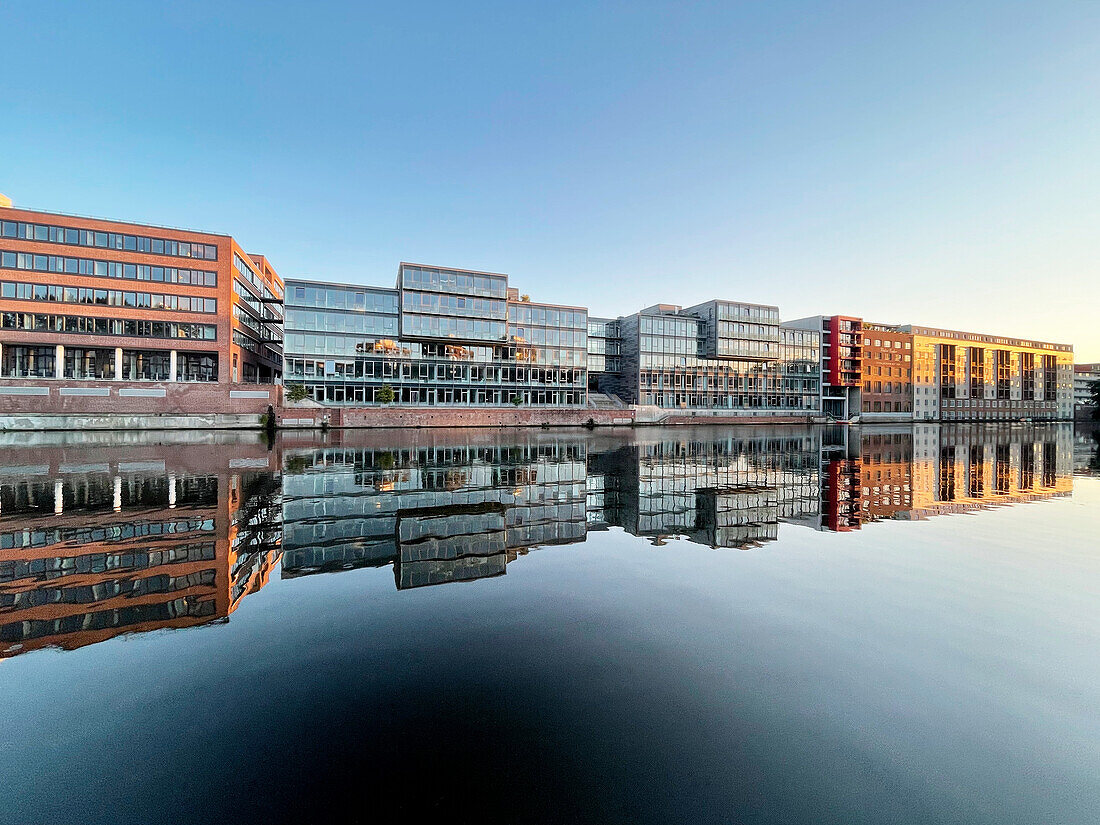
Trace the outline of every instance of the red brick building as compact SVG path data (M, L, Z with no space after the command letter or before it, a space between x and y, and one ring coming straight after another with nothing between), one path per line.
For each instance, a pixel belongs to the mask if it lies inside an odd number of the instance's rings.
M39 379L65 380L68 394L91 394L93 382L185 382L199 384L278 383L282 370L282 281L264 257L247 255L231 236L17 209L0 205L0 379L33 379L26 394L42 394ZM94 390L108 396L111 387Z
M862 388L861 414L865 420L886 419L912 419L913 412L913 335L882 324L865 323L863 327Z

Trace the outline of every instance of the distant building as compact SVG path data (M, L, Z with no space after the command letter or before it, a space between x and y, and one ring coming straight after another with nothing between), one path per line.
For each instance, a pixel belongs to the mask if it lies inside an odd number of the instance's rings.
M1100 381L1100 363L1074 364L1073 386L1075 410L1078 415L1090 415L1094 407L1091 386L1094 382Z

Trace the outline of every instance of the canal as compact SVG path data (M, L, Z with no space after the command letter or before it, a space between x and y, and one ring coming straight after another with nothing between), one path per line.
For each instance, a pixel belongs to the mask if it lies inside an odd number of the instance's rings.
M451 822L1078 823L1099 821L1100 779L1100 434L1070 425L921 425L905 427L660 428L614 431L446 430L282 432L272 444L251 433L0 434L0 823L84 823L385 821L420 815Z

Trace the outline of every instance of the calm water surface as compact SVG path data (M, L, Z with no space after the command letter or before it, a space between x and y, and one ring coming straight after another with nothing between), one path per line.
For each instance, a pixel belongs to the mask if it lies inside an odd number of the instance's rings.
M1063 426L921 426L906 428L658 429L587 434L559 431L417 431L286 434L270 447L250 434L219 436L134 434L9 437L0 448L0 822L86 823L383 821L420 815L456 822L1100 823L1100 443L1092 431Z

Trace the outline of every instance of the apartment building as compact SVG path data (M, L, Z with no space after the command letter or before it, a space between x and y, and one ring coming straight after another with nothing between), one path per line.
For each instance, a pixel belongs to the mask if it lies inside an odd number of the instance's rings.
M863 383L861 397L860 419L870 422L881 421L902 421L911 420L913 416L913 365L912 360L913 336L888 325L865 322L863 326L861 365Z
M916 420L970 421L981 420L993 421L1027 418L1038 420L1060 420L1073 418L1073 349L1068 345L908 325L897 329L913 335L913 413Z
M595 343L590 343L589 354L595 357L589 367L599 391L613 394L627 403L699 414L816 415L820 409L820 336L814 330L792 329L780 325L778 307L717 299L689 307L661 303L611 321L601 322ZM592 347L617 352L615 362Z
M375 404L392 392L394 403L417 406L495 406L584 407L587 403L587 309L580 307L533 302L508 286L508 275L402 262L394 288L370 287L293 279L286 283L286 382L303 384L312 399L333 404Z
M858 416L862 408L861 393L863 385L863 320L857 317L835 315L829 316L817 315L785 322L784 327L816 331L821 337L820 357L821 387L820 408L825 415L840 420L849 420Z
M231 236L5 207L0 209L0 379L60 379L72 382L115 381L142 382L277 383L282 373L282 281L264 257L248 255ZM82 394L78 385L69 394Z

